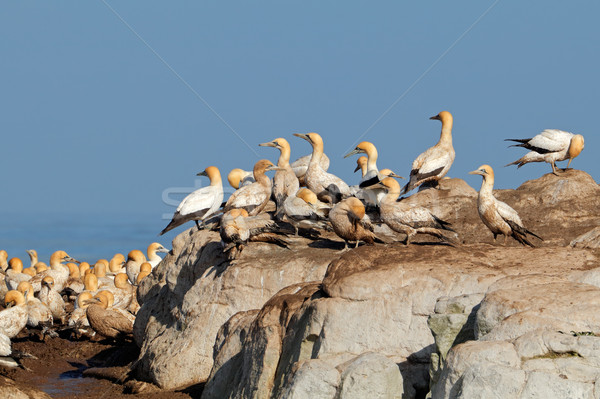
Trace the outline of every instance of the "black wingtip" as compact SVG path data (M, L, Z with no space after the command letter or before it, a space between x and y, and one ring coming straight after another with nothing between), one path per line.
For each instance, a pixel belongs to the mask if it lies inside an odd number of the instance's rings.
M374 176L374 177L364 181L359 184L359 188L365 188L373 186L379 183L380 181L379 177L378 176Z

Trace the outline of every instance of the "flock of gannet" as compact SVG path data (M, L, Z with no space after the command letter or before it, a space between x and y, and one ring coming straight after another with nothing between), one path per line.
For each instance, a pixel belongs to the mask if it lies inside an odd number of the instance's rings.
M25 327L39 333L42 340L47 335L56 336L57 332L70 330L76 337L96 335L113 339L131 335L135 316L139 308L135 288L152 270L163 259L157 254L169 251L158 243L151 243L147 249L147 259L142 251L134 250L129 253L127 259L121 254L116 254L109 260L100 258L92 266L87 262L79 262L61 250L55 251L50 258L51 268L38 267L44 263L39 261L36 250L26 251L32 260L37 262L24 269L20 258L14 257L7 261L8 255L5 250L0 250L0 301L7 307L0 312L0 365L18 366L18 362L5 360L7 356L17 357L22 355L12 353L10 339L18 335ZM38 283L40 288L36 289Z
M262 147L275 147L281 152L276 166L266 159L258 161L253 168L253 180L246 185L241 182L248 178L249 173L237 168L230 173L228 181L236 190L222 208L222 217L218 214L223 192L220 180L212 190L200 189L186 197L175 214L172 221L163 232L187 220L219 220L223 247L230 257L235 246L237 255L248 241L269 241L285 247L286 222L292 225L296 236L302 228L312 237L321 229L333 230L345 243L354 242L356 247L360 241L371 244L377 240L373 225L383 224L393 231L404 235L407 246L416 234L431 235L450 245L456 244L458 235L447 221L443 220L426 208L410 205L400 197L416 188L439 187L438 181L445 177L453 164L455 153L452 141L453 117L449 111L443 111L429 119L441 121L441 131L439 141L416 158L412 164L408 183L402 189L396 179L403 178L388 169L378 169L378 150L372 142L362 141L344 157L360 154L355 171L361 170L361 178L357 185L350 186L340 178L327 172L329 161L324 152L323 138L318 133L292 134L311 144L312 153L290 164L291 150L290 144L284 137L258 144ZM542 239L525 228L516 211L493 197L493 169L485 165L473 173L483 175L483 184L479 194L478 210L484 225L490 229L495 238L500 234L511 236L524 245L533 246L527 235ZM557 130L546 130L531 139L510 139L531 152L511 164L522 165L529 162L547 162L551 164L553 173L558 173L554 162L568 160L567 169L573 159L581 153L584 145L583 136ZM188 199L201 191L204 196L203 202L195 202L186 211L187 219L181 219L181 209L191 203ZM270 199L276 204L273 215L264 211ZM272 181L264 173L268 171L276 171Z
M443 111L430 119L441 120L442 126L439 142L418 156L412 164L408 183L401 189L397 179L402 178L389 169L377 169L378 151L373 143L363 141L345 156L366 154L358 159L355 171L362 170L358 184L351 186L335 175L328 173L329 159L324 153L323 139L318 133L293 134L312 145L312 153L290 163L291 150L289 142L281 137L258 145L276 148L280 151L277 165L266 159L258 161L250 172L235 168L228 176L228 181L236 190L225 202L221 174L217 167L211 165L198 175L209 177L211 185L196 190L183 199L163 233L193 220L198 228L215 228L219 230L224 253L231 260L235 259L249 242L266 242L288 248L287 235L302 233L312 239L318 239L321 230L333 231L343 240L345 249L353 242L355 248L362 242L372 245L382 241L375 226L384 224L392 231L403 235L407 246L417 234L432 235L446 244L455 245L457 234L449 223L440 218L427 208L413 205L399 197L418 187L433 186L448 173L455 157L452 141L453 117L448 111ZM131 335L135 316L139 308L135 287L162 261L158 253L169 252L162 244L152 243L145 252L133 250L126 256L117 253L110 259L100 259L93 263L79 262L61 250L54 252L47 263L41 262L35 250L27 250L31 265L25 269L19 257L9 258L6 251L0 249L0 295L7 309L0 311L0 363L4 364L5 356L11 355L11 340L26 327L39 330L42 338L58 325L61 331L71 329L76 336L97 334L114 340ZM523 245L533 246L531 238L543 239L526 228L516 211L507 204L496 199L493 194L494 172L490 166L483 165L471 173L481 175L483 179L477 202L478 211L483 223L495 236L504 235L504 245L510 236ZM555 162L568 160L567 167L584 150L583 136L557 130L546 130L531 139L509 139L531 152L511 164L521 165L531 162L550 162L554 174L558 173ZM265 212L270 199L275 203L275 212ZM276 172L272 180L265 174L270 171Z

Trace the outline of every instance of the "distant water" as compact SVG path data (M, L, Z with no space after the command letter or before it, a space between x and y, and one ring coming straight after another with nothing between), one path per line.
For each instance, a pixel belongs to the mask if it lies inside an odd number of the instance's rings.
M56 250L64 250L79 261L86 261L92 264L97 260L102 258L109 259L116 253L120 252L126 256L130 250L139 249L145 253L148 245L156 241L170 249L172 240L177 234L194 225L189 223L170 232L161 237L157 234L170 222L161 218L162 214L78 214L60 213L29 215L0 213L0 249L5 249L8 253L9 258L18 257L22 259L25 267L29 266L29 258L25 250L34 249L38 252L39 260L48 263L51 254Z

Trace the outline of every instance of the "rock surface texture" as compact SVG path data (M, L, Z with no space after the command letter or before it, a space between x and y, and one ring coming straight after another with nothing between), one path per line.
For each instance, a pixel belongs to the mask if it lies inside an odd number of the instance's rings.
M574 239L600 225L600 188L586 173L571 170L559 176L546 175L515 190L503 190L496 195L516 209L528 227L546 239L539 248L525 248L511 242L509 246L493 245L492 236L476 215L476 191L459 179L442 180L440 190L426 189L404 200L429 207L436 215L451 222L464 244L453 247L439 244L429 237L420 237L421 242L407 247L400 243L364 246L342 253L342 242L332 235L316 241L293 237L290 250L259 243L251 243L233 265L223 258L216 233L187 230L175 239L172 252L137 290L141 307L133 332L142 349L136 370L139 376L167 389L207 380L202 398L425 398L459 398L600 397L600 250L570 244Z

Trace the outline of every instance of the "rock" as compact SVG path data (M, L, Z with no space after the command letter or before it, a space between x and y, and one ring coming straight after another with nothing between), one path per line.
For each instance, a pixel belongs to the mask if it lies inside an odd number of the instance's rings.
M576 248L600 248L600 227L595 227L595 228L577 237L571 241L570 246Z
M478 339L489 340L512 340L541 327L561 331L591 331L600 334L600 288L586 284L574 283L566 281L543 284L536 284L537 277L532 275L530 284L525 290L521 287L495 290L486 294L477 313L475 334Z
M520 363L519 357L513 345L507 342L492 342L469 341L458 345L451 349L448 355L446 364L437 384L432 388L432 398L486 398L491 397L516 398L520 388L525 382L525 373L518 370ZM462 391L469 394L461 394Z
M264 243L252 243L245 248L241 257L232 263L227 261L223 255L218 232L198 231L195 227L180 234L173 242L173 249L137 289L141 305L134 327L134 339L142 347L136 370L138 378L153 382L165 390L205 381L209 376L213 361L213 346L220 327L237 312L260 308L277 292L283 288L302 281L321 280L331 259L338 256L338 250L320 247L317 254L307 239L290 237L291 249L285 249Z
M370 398L393 399L401 399L404 393L402 376L397 364L381 354L370 352L361 355L352 360L345 365L337 368L343 370L341 374L341 381L338 391L338 399L357 399Z
M282 392L278 397L282 399L302 399L306 398L317 399L336 399L336 395L340 380L340 376L339 372L325 361L314 359L315 360L302 361L295 364L291 372Z
M167 389L207 381L204 397L276 397L304 392L301 386L314 378L315 369L327 374L327 382L318 389L325 396L334 388L337 396L343 383L343 365L371 352L399 366L405 397L423 396L429 388L429 367L432 355L437 358L440 376L457 372L443 365L459 342L480 338L485 346L494 340L511 346L517 338L542 328L596 332L597 292L600 287L599 250L566 247L573 239L599 225L600 188L587 173L572 170L558 176L548 175L525 183L516 190L498 190L497 197L517 209L528 228L546 238L541 248L525 248L510 240L507 247L493 244L492 235L478 218L475 191L460 179L443 179L439 189L424 189L403 201L428 206L440 217L451 222L465 245L454 247L432 244L432 237L419 237L420 243L406 247L400 244L364 246L342 253L343 241L327 232L317 241L291 237L289 250L262 243L250 243L239 258L231 263L224 258L217 233L191 228L174 239L173 250L137 288L141 306L134 328L134 338L141 348L136 370L137 376ZM466 380L479 381L481 376L503 379L503 368L513 368L518 375L532 371L498 362L479 362L479 369L462 368L463 386ZM580 367L575 363L562 360L548 369ZM477 308L480 296L485 295L481 308ZM589 303L588 309L576 303Z

